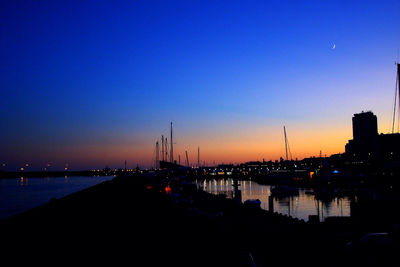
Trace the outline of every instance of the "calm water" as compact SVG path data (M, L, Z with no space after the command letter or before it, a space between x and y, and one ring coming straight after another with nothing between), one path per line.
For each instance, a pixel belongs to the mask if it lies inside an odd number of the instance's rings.
M273 197L273 201L274 211L280 213L308 221L308 215L319 215L321 221L330 216L350 216L350 199L346 198L334 198L329 201L317 201L314 195L308 194L311 191L300 188L297 195L281 197ZM272 186L266 185L261 185L252 181L239 181L241 193L242 203L248 199L259 199L261 202L261 208L268 210L269 206L269 196L271 196L271 190ZM219 180L196 181L197 186L209 193L214 194L224 194L233 199L234 193L233 184L233 180L229 179L217 179Z
M73 176L69 177L65 177L25 178L18 178L0 179L0 220L13 215L20 213L24 211L44 204L50 201L51 198L60 198L70 194L84 189L99 183L113 179L115 176Z

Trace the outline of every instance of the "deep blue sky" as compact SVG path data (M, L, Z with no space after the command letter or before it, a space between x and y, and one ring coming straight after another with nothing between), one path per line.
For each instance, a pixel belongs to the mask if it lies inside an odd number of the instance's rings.
M119 167L125 158L132 164L149 165L154 152L154 142L162 133L167 134L170 120L176 124L177 154L187 149L193 153L200 144L206 161L227 162L265 158L274 159L281 155L281 129L284 124L288 126L294 153L301 157L319 153L320 148L328 153L342 152L346 141L351 137L351 115L369 108L378 115L379 131L386 132L389 128L394 91L395 75L394 65L400 46L400 1L118 1L1 1L0 8L0 113L0 161L15 169L27 162L39 169L48 161L59 167L68 162L72 168L98 168L107 165Z

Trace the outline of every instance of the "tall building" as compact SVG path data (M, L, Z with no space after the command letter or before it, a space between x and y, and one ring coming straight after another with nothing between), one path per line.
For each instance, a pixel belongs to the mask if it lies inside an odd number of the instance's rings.
M378 133L377 117L370 111L366 112L359 113L354 115L352 119L353 129L353 140L358 141L367 141L375 139L377 137Z
M378 134L377 117L371 111L354 114L352 119L353 133L353 139L348 142L345 147L346 154L352 157L363 159L375 158L394 159L400 157L400 134Z
M378 136L377 117L371 111L359 113L354 115L352 119L353 133L353 139L348 142L345 147L346 153L351 155L354 157L364 158L371 155L376 156L379 151Z

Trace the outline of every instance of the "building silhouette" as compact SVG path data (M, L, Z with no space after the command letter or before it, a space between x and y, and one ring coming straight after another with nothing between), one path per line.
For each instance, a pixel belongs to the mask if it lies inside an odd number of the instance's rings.
M370 111L366 112L363 112L358 114L354 114L354 117L352 118L353 130L353 140L358 141L370 140L375 139L378 134L378 132L377 117Z
M353 133L353 139L348 141L345 147L346 154L352 158L363 159L373 159L392 160L400 158L400 133L386 134L378 134L378 128L377 117L370 111L354 114L352 119Z

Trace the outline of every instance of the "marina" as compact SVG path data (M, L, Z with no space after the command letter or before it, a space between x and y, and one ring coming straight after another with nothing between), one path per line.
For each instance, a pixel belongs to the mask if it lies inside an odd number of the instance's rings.
M287 267L305 266L309 267L400 266L400 77L400 29L395 22L400 16L400 1L124 1L6 1L1 4L2 57L2 95L0 123L0 210L1 264L6 265L31 266L79 265L205 267Z
M297 191L291 191L285 195L282 194L274 195L274 186L268 185L261 185L254 181L248 180L239 180L241 199L243 203L247 200L258 199L261 201L260 207L265 210L269 210L272 204L274 212L300 219L301 220L308 221L310 216L316 215L322 223L325 219L325 218L333 216L338 217L350 216L350 209L351 201L349 197L334 197L331 199L324 201L317 199L313 190L301 188L295 188ZM196 179L195 183L198 187L208 193L216 195L223 194L230 198L234 198L234 190L233 179L208 179L210 180L197 181Z

